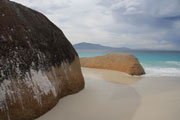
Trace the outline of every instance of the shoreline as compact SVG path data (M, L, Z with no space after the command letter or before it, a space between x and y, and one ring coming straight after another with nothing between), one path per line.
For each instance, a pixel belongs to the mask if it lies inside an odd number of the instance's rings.
M78 93L77 94L68 96L60 100L58 104L50 111L46 114L36 120L88 120L103 120L101 119L108 120L110 119L115 120L146 120L179 120L180 118L179 112L180 108L180 77L166 77L168 76L162 77L163 76L155 77L145 77L147 76L134 77L120 72L108 70L103 70L87 68L81 68L86 82L85 89Z

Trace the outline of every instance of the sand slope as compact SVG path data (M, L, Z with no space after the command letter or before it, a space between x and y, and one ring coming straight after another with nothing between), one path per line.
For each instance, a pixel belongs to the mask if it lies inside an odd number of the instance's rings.
M135 78L119 72L119 74L114 71L99 70L83 68L83 73L85 78L86 86L84 90L77 94L69 96L65 98L61 99L57 106L52 110L37 120L180 120L180 113L179 115L180 107L180 78L174 77L137 77ZM116 82L105 81L110 78L110 73L112 78L116 75L119 76L119 81L122 81L117 83L115 78L111 80ZM125 79L130 81L123 83L124 80L121 78L127 78ZM108 74L109 78L105 79L105 74ZM131 78L135 80L135 82L131 82Z

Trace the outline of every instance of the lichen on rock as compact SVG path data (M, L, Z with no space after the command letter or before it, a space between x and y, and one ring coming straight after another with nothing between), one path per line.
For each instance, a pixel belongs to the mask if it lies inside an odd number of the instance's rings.
M57 27L51 22L45 16L38 12L17 3L6 0L1 0L0 3L0 71L0 119L5 120L32 120L38 117L46 112L56 105L56 104L60 98L69 94L72 94L77 92L84 88L84 80L82 75L78 56L76 52L61 30Z

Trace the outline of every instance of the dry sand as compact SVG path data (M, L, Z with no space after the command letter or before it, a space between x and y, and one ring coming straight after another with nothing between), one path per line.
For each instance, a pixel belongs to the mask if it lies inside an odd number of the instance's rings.
M43 116L36 120L180 120L180 77L145 77L147 76L139 77L133 77L119 72L107 70L103 70L83 68L82 70L84 75L86 84L85 89L77 94L68 96L60 100L56 107Z

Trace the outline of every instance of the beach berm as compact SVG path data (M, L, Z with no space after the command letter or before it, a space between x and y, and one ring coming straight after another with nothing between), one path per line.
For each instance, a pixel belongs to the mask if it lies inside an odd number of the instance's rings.
M138 59L134 56L129 54L119 53L111 53L113 54L108 54L103 56L89 57L85 58L81 58L80 61L82 67L94 68L103 69L116 70L118 71L127 73L131 75L141 75L145 74L145 72L141 64L140 64Z

